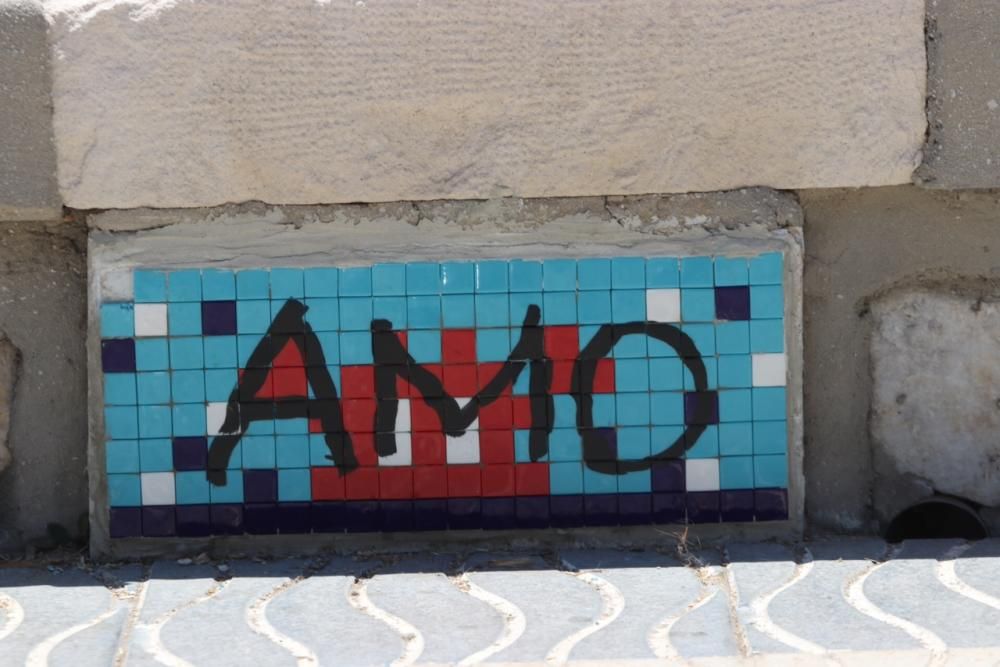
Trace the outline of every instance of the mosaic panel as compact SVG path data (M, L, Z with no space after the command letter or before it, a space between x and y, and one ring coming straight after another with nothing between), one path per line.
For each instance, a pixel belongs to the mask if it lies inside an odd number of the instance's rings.
M765 521L787 519L786 361L781 253L748 257L638 257L387 264L351 267L134 271L134 301L100 304L107 476L112 537L505 528L596 525Z

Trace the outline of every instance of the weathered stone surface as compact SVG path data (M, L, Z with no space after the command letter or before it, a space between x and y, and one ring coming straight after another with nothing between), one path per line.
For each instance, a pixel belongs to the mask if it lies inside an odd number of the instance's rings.
M909 181L924 142L924 1L718 0L703 2L645 0L624 5L595 2L454 2L392 3L308 0L203 2L53 0L47 4L53 24L55 129L61 193L72 207L198 206L248 200L306 203L705 191L759 184L784 188L875 185Z
M805 418L808 425L805 467L807 510L811 525L841 531L876 532L873 507L898 495L900 476L874 474L868 418L872 397L869 343L872 325L870 298L888 288L901 285L977 283L997 275L996 249L1000 248L1000 204L995 193L947 193L908 187L859 190L800 191L799 196L804 210L808 252L804 275L805 347ZM951 340L951 345L964 346L964 337ZM888 505L881 518L892 518ZM984 366L995 361L982 359ZM971 392L962 387L963 397Z
M52 135L51 84L46 20L39 0L0 0L0 220L24 220L57 219L62 215L56 182L56 158Z
M16 347L5 337L0 336L0 473L9 466L12 459L8 445L8 437L10 425L11 406L13 401L15 383L17 376L19 360L19 353Z
M874 302L873 311L875 318L871 352L873 375L872 436L879 454L886 457L897 472L922 478L936 491L964 497L986 505L1000 505L1000 445L996 436L1000 426L1000 304L976 294L965 295L918 288L900 290Z
M12 405L8 444L14 461L0 476L0 553L46 535L48 523L60 525L56 533L77 537L85 526L81 521L87 510L86 442L87 438L86 405L87 398L85 350L86 314L85 268L83 254L85 239L83 227L60 223L0 223L0 336L6 336L21 353L20 370ZM55 545L47 538L36 546Z
M928 24L928 105L929 136L923 163L916 173L917 180L928 187L947 188L991 188L1000 186L1000 43L996 38L1000 28L1000 5L993 0L929 0L927 4Z

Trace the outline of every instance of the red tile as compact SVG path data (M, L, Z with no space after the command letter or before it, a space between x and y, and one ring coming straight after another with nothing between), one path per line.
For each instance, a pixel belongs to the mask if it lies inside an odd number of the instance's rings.
M549 472L547 463L527 463L516 465L516 495L549 495Z
M406 331L395 331L397 338L404 348L408 348L408 339Z
M449 465L447 469L448 491L449 497L477 497L481 495L481 467L478 465Z
M502 362L489 362L478 365L478 384L480 391L486 388L489 384L501 371L504 365ZM510 396L512 392L513 383L507 383L498 390L490 395L499 395ZM523 371L523 373L527 373L527 365Z
M608 358L603 358L598 360L592 393L615 393L615 364L614 359Z
M532 427L531 397L526 396L514 396L512 400L513 410L513 424L515 429L528 429Z
M513 403L512 398L500 396L488 405L481 406L479 412L479 430L509 430L513 429Z
M515 466L512 464L498 464L496 465L487 465L482 468L482 496L511 496L515 495Z
M299 335L289 336L289 340L282 348L274 358L271 365L275 368L280 368L303 367L306 365L303 357L304 343L303 337Z
M353 434L358 433L374 433L374 419L376 404L375 399L365 398L352 398L341 401L345 429Z
M441 432L414 432L412 436L412 457L414 465L444 464L446 460L446 438Z
M464 329L444 329L442 333L442 359L444 364L465 363L476 363L476 352L475 331Z
M479 432L480 450L480 459L484 464L514 463L514 439L512 430L487 430Z
M409 467L384 467L379 469L379 496L383 499L409 499L413 497L413 469Z
M424 370L435 376L442 385L443 387L443 366L439 364L420 364L420 367ZM409 394L411 398L421 397L423 394L416 386L410 385ZM430 397L435 397L432 393Z
M271 370L270 375L273 381L273 398L279 399L294 398L306 398L308 394L308 383L304 367L276 367Z
M432 465L430 466L416 466L413 471L414 498L444 498L448 497L447 467L443 465Z
M477 375L477 367L473 364L450 364L443 367L445 393L455 397L470 397L476 394L478 390Z
M343 366L341 369L341 378L342 394L344 398L375 398L374 366Z
M375 450L375 433L367 432L369 433L351 433L351 439L357 461L360 466L372 467L377 465L378 461L378 456Z
M338 468L330 467L315 467L311 469L312 500L316 501L327 500L342 500L345 496L345 481Z
M362 500L377 499L379 496L379 469L375 467L361 467L353 470L345 475L345 495L347 499Z
M410 398L411 432L431 432L438 433L442 432L442 425L437 413L421 398Z
M397 397L402 398L408 398L411 394L410 385L399 373L397 367L393 367L395 374L395 380Z
M571 393L573 372L575 368L575 360L553 360L553 374L550 391L551 394L567 394Z
M579 348L579 335L578 326L546 326L544 330L544 347L546 356L555 360L572 360L578 356Z
M309 418L309 433L316 434L322 433L324 432L322 424L320 418Z

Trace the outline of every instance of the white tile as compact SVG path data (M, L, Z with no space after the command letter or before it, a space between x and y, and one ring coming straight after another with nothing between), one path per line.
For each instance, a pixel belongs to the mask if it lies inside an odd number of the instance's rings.
M209 402L206 407L206 416L207 432L208 436L215 436L221 434L220 430L226 418L228 402Z
M646 304L647 320L672 323L681 321L681 298L679 289L648 289L646 293Z
M175 485L173 472L152 472L150 473L141 473L142 505L175 505Z
M446 440L447 454L447 463L451 464L474 463L480 463L478 419L475 419L463 435L455 437L447 436ZM458 399L460 403L464 400Z
M685 461L686 473L686 491L718 491L720 487L719 464L718 459L711 458L707 459L689 459Z
M408 466L412 465L412 446L411 433L407 432L398 432L394 433L396 445L396 451L393 455L379 457L379 466Z
M398 404L395 425L395 429L396 433L409 433L411 430L411 422L410 399L399 399Z
M167 323L167 305L156 303L141 303L134 306L135 335L139 337L166 336L168 332Z
M752 354L752 384L756 387L778 387L786 385L787 360L786 354L781 353Z

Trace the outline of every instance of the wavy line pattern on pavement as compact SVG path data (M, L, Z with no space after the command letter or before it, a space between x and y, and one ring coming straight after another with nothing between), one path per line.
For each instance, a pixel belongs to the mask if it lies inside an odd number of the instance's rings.
M526 629L526 618L522 610L508 600L479 586L471 581L464 572L452 580L454 585L460 590L492 607L503 619L503 628L501 634L492 644L461 660L458 664L462 667L479 664L512 645L519 639Z
M0 626L0 641L9 636L21 625L24 620L24 611L20 604L12 597L0 592L0 611L3 612L6 619L3 626Z
M589 625L568 636L555 645L545 657L545 663L550 664L563 664L568 660L574 646L587 637L595 633L614 622L625 608L625 600L620 590L604 578L590 572L573 571L568 573L587 584L599 593L602 601L602 608L597 618ZM562 560L562 565L575 570L574 565Z
M391 663L392 667L406 667L415 663L423 652L425 641L418 629L403 619L380 608L372 603L367 593L367 579L357 578L349 590L348 595L348 602L355 608L371 617L383 622L398 634L403 643L403 653Z

